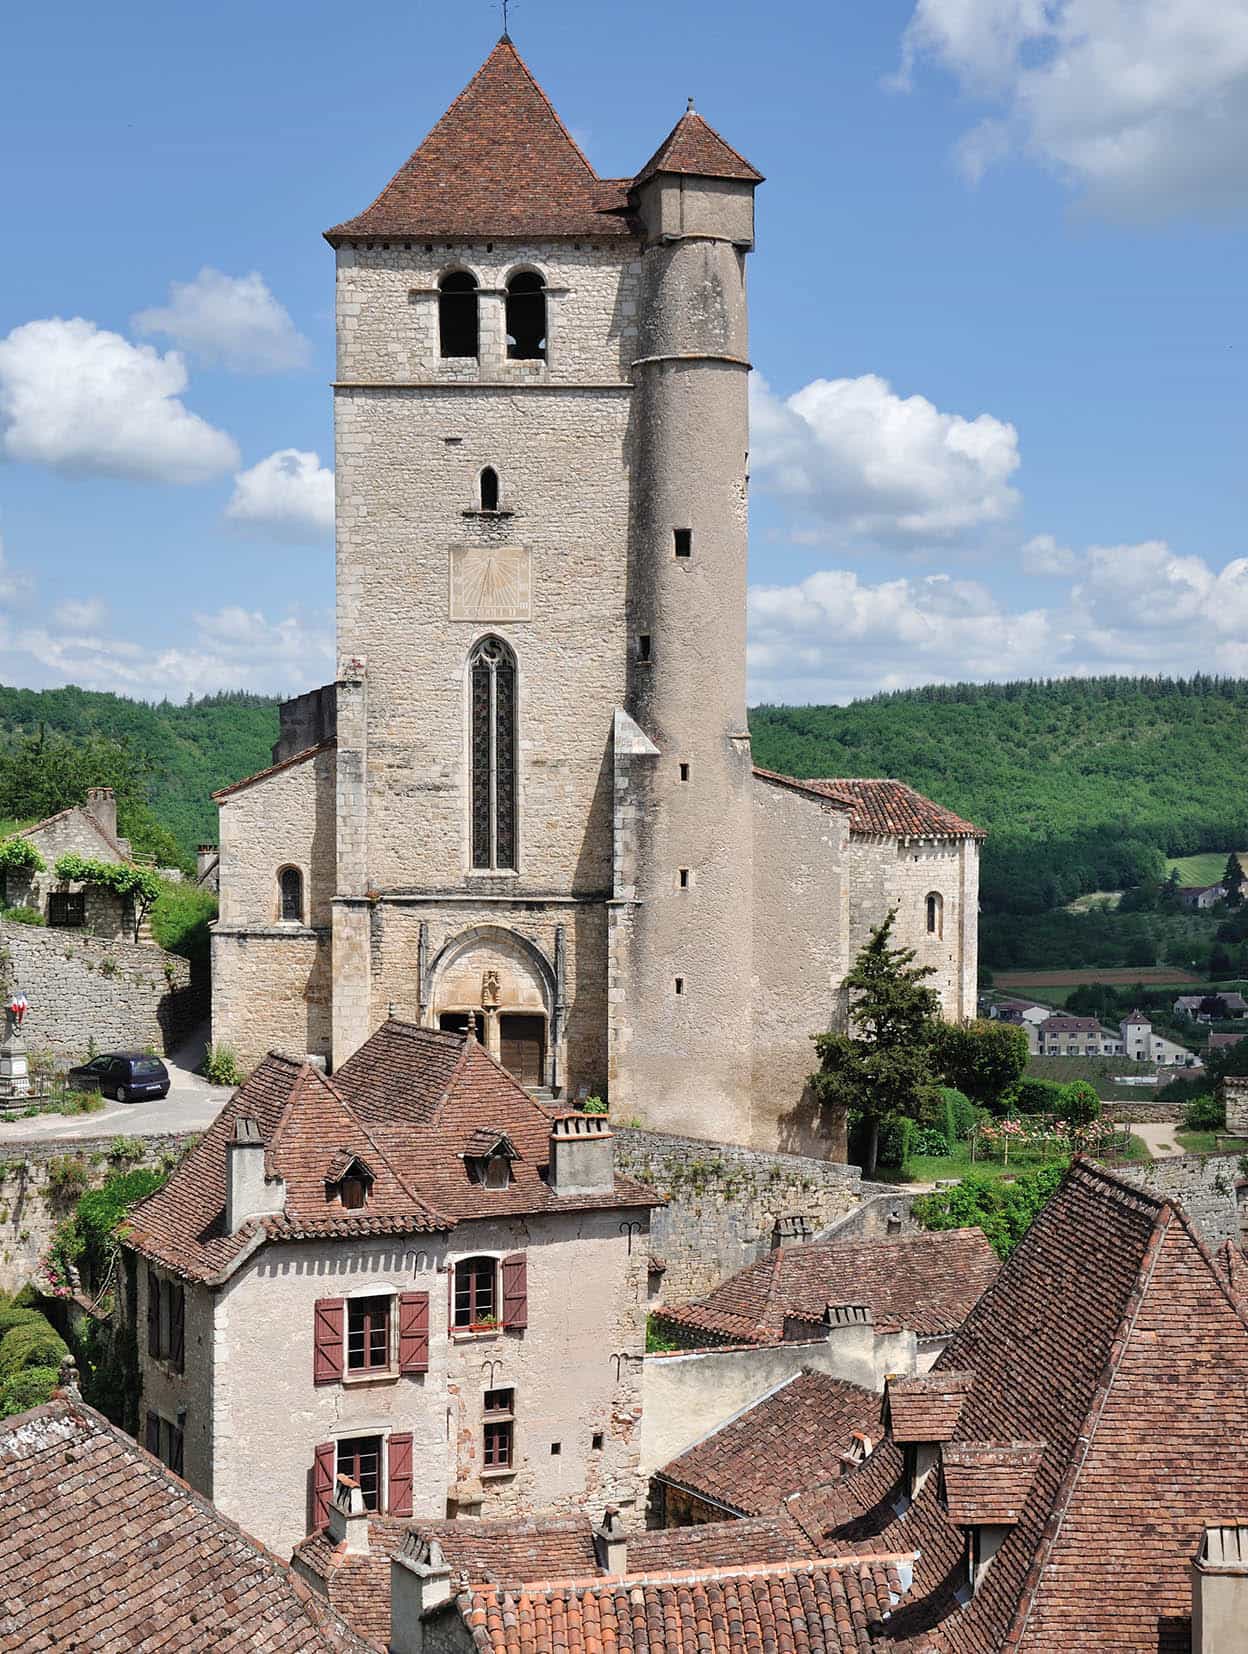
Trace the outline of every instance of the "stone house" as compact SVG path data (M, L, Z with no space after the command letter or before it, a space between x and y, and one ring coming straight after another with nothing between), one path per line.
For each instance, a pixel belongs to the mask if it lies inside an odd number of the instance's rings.
M1185 910L1204 911L1215 907L1226 898L1226 888L1221 883L1209 886L1199 887L1179 887L1178 894L1181 905Z
M129 841L118 836L115 789L101 787L88 789L85 804L64 809L13 836L28 840L38 851L45 865L45 871L3 873L3 905L33 907L51 927L80 929L103 939L151 940L136 933L133 903L98 885L59 879L53 869L58 858L68 853L114 865L129 865L133 860Z
M370 1647L326 1602L232 1522L79 1398L71 1385L48 1404L0 1421L0 1506L4 1511L5 1543L0 1556L0 1646L7 1650L143 1650L153 1654L245 1648L257 1654L370 1654Z
M1156 1033L1149 1018L1136 1008L1120 1025L1123 1054L1132 1060L1150 1062L1164 1066L1194 1066L1197 1061L1196 1054L1187 1047Z
M1101 1024L1094 1018L1065 1015L1051 1015L1034 1028L1034 1044L1029 1032L1029 1045L1035 1054L1043 1056L1096 1057L1125 1054L1123 1034Z
M896 908L898 941L916 948L951 1019L974 1014L980 831L897 781L787 779L753 765L746 716L747 387L749 368L745 273L759 173L691 109L633 179L598 179L507 39L369 209L326 232L336 256L337 680L285 705L271 767L220 791L220 914L213 936L213 1032L251 1065L273 1046L341 1068L389 1012L434 1030L476 1024L489 1051L527 1086L570 1099L607 1091L621 1115L702 1138L843 1155L843 1132L821 1133L807 1091L812 1035L843 1017L843 979L868 930Z
M313 1068L274 1054L263 1061L164 1187L133 1211L126 1243L134 1267L143 1415L149 1448L282 1555L325 1520L337 1476L350 1476L371 1513L398 1516L520 1515L536 1509L571 1510L588 1498L631 1508L645 1496L638 1458L651 1190L614 1174L612 1136L605 1119L548 1109L528 1095L473 1038L387 1021L330 1080Z
M1220 991L1178 996L1174 1002L1173 1009L1175 1016L1184 1016L1206 1022L1227 1019L1235 1019L1248 1016L1248 1001L1237 991Z

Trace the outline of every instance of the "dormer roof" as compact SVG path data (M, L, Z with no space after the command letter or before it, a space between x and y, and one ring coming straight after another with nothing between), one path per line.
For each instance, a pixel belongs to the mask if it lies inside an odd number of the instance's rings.
M434 128L367 209L326 232L327 240L421 237L618 237L632 234L627 201L628 180L600 180L509 39L504 37Z
M886 1383L883 1411L889 1437L898 1444L947 1442L954 1437L966 1398L974 1383L974 1375L968 1371L937 1371L909 1377L890 1376Z
M495 1127L478 1126L473 1129L466 1140L462 1152L466 1158L483 1159L500 1154L513 1161L520 1156L505 1130Z
M763 182L763 175L725 141L697 112L690 108L681 118L634 180L634 188L658 173L665 173L738 180L755 184Z
M1012 1525L1017 1523L1031 1492L1043 1458L1045 1443L1024 1441L982 1442L947 1442L942 1449L941 1461L945 1504L950 1521L961 1527L988 1525Z

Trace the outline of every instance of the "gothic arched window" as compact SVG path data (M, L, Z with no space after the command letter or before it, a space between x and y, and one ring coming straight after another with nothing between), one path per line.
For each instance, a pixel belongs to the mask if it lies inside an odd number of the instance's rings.
M541 276L533 272L520 272L509 278L506 287L506 318L507 354L510 359L545 360L547 311L545 283Z
M445 358L476 358L479 354L479 301L476 280L469 272L456 271L443 276L439 283L439 317L440 355Z
M516 865L516 660L508 645L496 637L486 637L474 648L470 661L471 756L471 863L477 869L513 869Z
M288 866L282 869L279 875L280 917L283 922L303 923L303 876L298 868Z
M486 466L480 474L480 510L488 512L497 511L499 506L499 479L496 470L492 467Z

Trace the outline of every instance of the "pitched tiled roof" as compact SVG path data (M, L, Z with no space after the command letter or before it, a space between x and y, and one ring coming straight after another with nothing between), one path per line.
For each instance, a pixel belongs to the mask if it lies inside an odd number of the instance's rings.
M244 1648L266 1654L366 1654L365 1645L318 1597L268 1553L96 1412L78 1401L60 1399L0 1423L0 1507L4 1512L4 1545L0 1555L0 1647L8 1649L99 1649L200 1654Z
M408 1520L373 1516L368 1523L368 1552L348 1552L345 1542L335 1543L326 1527L319 1530L296 1546L291 1561L296 1574L314 1580L334 1610L361 1636L381 1650L388 1646L391 1629L391 1578L392 1558L400 1549L409 1526Z
M1031 1492L1045 1450L1043 1442L977 1442L960 1441L944 1443L941 1460L945 1506L950 1521L964 1527L983 1524L1006 1525L1017 1522Z
M975 1373L958 1425L959 1443L1044 1442L1016 1522L971 1601L961 1606L952 1592L964 1577L965 1536L941 1504L938 1476L930 1475L909 1509L905 1507L901 1448L889 1441L843 1480L789 1502L787 1512L815 1542L838 1556L854 1545L921 1551L912 1594L890 1621L890 1635L906 1654L1062 1654L1074 1648L1112 1648L1119 1654L1176 1654L1189 1648L1190 1564L1206 1522L1248 1509L1248 1418L1241 1401L1248 1381L1248 1321L1181 1210L1078 1160L934 1369Z
M754 1515L776 1511L784 1497L838 1475L841 1453L849 1449L856 1432L878 1440L880 1401L877 1394L809 1369L793 1377L663 1467L657 1477L738 1514Z
M1227 1239L1217 1253L1217 1261L1233 1297L1248 1311L1248 1258L1234 1239Z
M855 807L850 821L851 832L869 836L889 836L915 839L986 838L986 832L929 799L901 781L892 779L827 778L809 784L852 799Z
M160 1190L132 1210L128 1227L130 1245L179 1274L216 1283L265 1241L447 1231L461 1218L660 1204L660 1198L642 1184L617 1176L613 1192L561 1197L545 1181L552 1113L538 1103L474 1041L391 1021L379 1030L332 1079L275 1052L268 1055ZM254 1117L266 1147L265 1175L285 1181L283 1213L250 1221L232 1236L224 1231L227 1148L238 1118ZM488 1189L472 1179L461 1148L481 1126L506 1135L517 1151L507 1189ZM365 1209L344 1209L326 1171L347 1156L363 1160L375 1176Z
M635 184L640 184L659 172L738 180L754 183L763 182L763 176L735 150L691 107L680 119L655 153L636 176Z
M958 1327L1001 1266L980 1229L964 1229L910 1235L872 1242L820 1242L773 1250L755 1263L729 1277L704 1298L684 1305L663 1307L657 1314L687 1331L741 1343L770 1343L783 1335L785 1316L821 1321L828 1304L869 1306L877 1328L904 1327L926 1336L946 1335Z
M18 832L14 836L22 838L34 838L45 829L72 816L76 816L94 831L101 841L120 861L129 864L133 862L129 848L108 832L105 828L85 806L70 806Z
M938 1370L917 1376L891 1377L886 1382L884 1412L890 1438L899 1443L931 1443L949 1441L955 1434L966 1397L975 1376L968 1372Z
M423 142L366 210L326 232L327 240L449 236L619 237L633 233L627 207L628 181L599 180L510 41L504 37Z
M1094 1018L1058 1015L1049 1017L1039 1025L1039 1031L1047 1034L1066 1033L1098 1033L1102 1031L1098 1020Z
M890 1557L844 1563L809 1561L763 1566L740 1572L714 1571L533 1585L517 1592L480 1588L464 1593L456 1603L481 1654L590 1654L602 1649L651 1650L663 1654L743 1654L756 1650L801 1650L806 1654L862 1654L879 1646L870 1635L903 1595L903 1571L910 1559Z
M211 795L214 801L220 801L286 770L303 763L321 753L336 749L336 738L329 738L280 760L264 769L216 791Z

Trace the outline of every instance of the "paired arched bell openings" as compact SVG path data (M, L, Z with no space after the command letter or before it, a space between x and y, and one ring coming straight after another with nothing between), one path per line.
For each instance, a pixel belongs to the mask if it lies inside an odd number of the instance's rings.
M547 286L539 271L524 269L511 273L503 288L506 355L511 360L547 360ZM480 357L480 283L469 270L458 268L445 272L438 281L439 315L439 348L442 358L476 359Z
M468 663L470 801L470 852L472 869L484 871L511 871L518 867L517 800L517 702L518 674L515 653L503 639L489 634L474 644Z
M439 347L442 358L479 358L479 284L470 271L458 269L447 272L439 279Z
M505 324L507 355L509 359L546 361L547 355L547 292L544 277L534 269L515 271L505 282Z
M279 869L277 895L278 917L281 922L300 924L305 923L304 904L304 881L302 872L297 866L289 865Z

